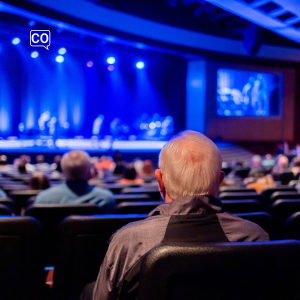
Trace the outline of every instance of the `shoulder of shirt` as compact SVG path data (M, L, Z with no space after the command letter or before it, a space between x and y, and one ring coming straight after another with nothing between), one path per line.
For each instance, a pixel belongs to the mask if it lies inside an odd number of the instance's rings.
M114 197L112 192L110 190L103 188L95 186L92 190L91 193L98 193L102 195L106 195L106 196L114 198L112 197Z
M56 186L51 187L45 190L40 192L37 196L36 198L38 199L43 197L45 195L53 194L68 190L68 189L65 183L61 183L63 184L60 184Z

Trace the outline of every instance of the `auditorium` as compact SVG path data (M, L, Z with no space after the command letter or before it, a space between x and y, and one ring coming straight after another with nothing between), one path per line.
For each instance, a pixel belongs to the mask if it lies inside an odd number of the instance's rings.
M300 300L300 1L291 0L0 0L0 300Z

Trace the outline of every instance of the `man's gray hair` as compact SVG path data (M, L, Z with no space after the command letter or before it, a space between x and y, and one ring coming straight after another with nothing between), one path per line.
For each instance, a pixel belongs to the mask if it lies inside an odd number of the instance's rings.
M215 195L218 191L220 180L220 175L222 163L222 158L219 150L215 144L208 138L202 134L194 131L185 131L170 140L162 149L159 156L159 166L163 175L164 184L167 194L174 200L181 196L206 195Z
M83 151L75 150L64 154L61 161L61 165L63 172L66 177L67 180L76 180L80 179L83 180L87 180L89 175L90 169L90 158L89 154Z

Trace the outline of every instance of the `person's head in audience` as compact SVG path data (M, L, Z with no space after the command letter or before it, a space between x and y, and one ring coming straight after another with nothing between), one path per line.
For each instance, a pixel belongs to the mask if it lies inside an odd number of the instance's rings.
M261 156L259 155L254 155L252 158L251 163L252 161L252 167L256 167L261 166L262 160Z
M217 196L220 183L223 181L225 174L221 171L222 159L220 152L216 145L207 137L200 133L192 131L185 131L172 139L164 146L159 155L159 169L155 170L155 175L159 184L160 191L166 202L170 202L182 196L208 195Z
M18 166L19 175L20 174L27 174L26 165L26 163L25 165L22 161Z
M90 175L90 157L87 152L76 150L67 153L63 155L61 162L61 164L62 170L67 180L88 180Z
M50 187L50 183L49 179L43 172L37 171L32 174L32 175L29 182L29 188L32 190L44 190Z
M288 167L289 161L287 157L283 155L279 155L277 158L277 167L280 169L284 169Z
M151 160L146 160L145 159L144 164L142 171L142 174L145 175L154 175L154 169L153 164Z
M273 160L273 159L272 155L268 153L268 154L265 155L265 160Z
M123 176L123 178L128 180L132 180L136 179L137 175L136 169L135 168L133 164L130 164L125 170Z
M6 166L7 164L7 156L3 155L1 155L0 158L0 166Z
M36 158L37 164L40 164L44 163L44 156L42 155L38 155Z

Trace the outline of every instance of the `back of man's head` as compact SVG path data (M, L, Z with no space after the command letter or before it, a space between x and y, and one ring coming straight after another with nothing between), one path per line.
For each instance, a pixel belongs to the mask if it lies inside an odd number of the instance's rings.
M84 152L85 151L74 150L63 155L61 162L61 166L64 174L67 180L87 180L89 176L90 170L90 166L89 157L88 153Z
M174 200L181 196L206 195L217 195L220 182L220 180L222 161L220 151L212 141L202 134L194 131L185 131L180 134L169 141L161 151L159 158L159 164L163 177L166 193Z

